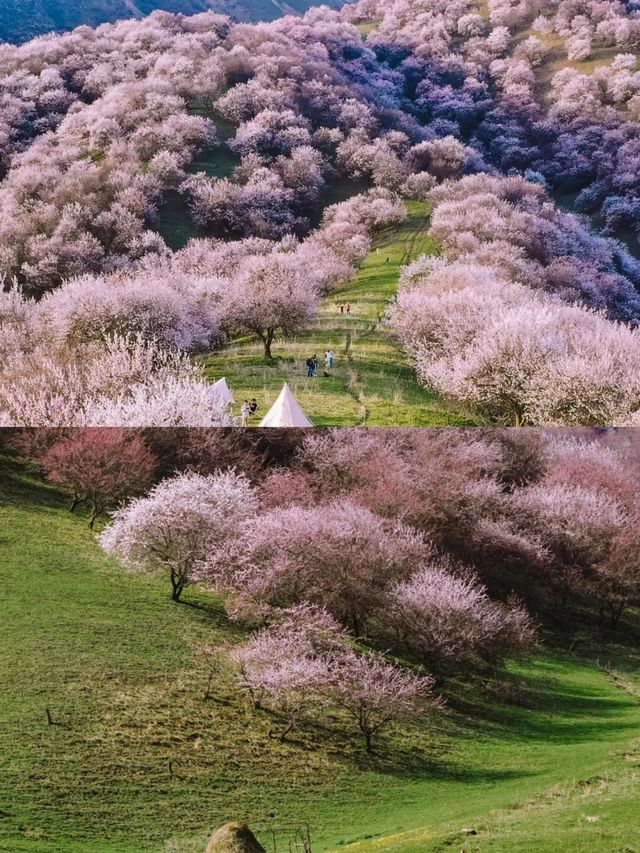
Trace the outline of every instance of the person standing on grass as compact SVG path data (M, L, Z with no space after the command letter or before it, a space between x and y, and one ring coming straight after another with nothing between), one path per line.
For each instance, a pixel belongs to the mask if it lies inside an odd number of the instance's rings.
M307 364L308 372L307 374L308 378L312 378L316 376L317 369L318 363L317 356L315 353L312 357L307 360Z
M248 400L244 400L241 409L241 418L242 426L247 427L251 413L250 405Z
M349 314L350 314L351 308L350 304L347 304L346 309L346 313Z
M334 354L332 350L333 349L329 349L327 354L328 356L328 365L329 369L332 369L334 365Z
M344 312L344 307L345 307L342 303L340 306L340 313L343 314Z
M258 408L258 404L256 398L252 398L249 404L250 410L251 415L255 415L257 412Z

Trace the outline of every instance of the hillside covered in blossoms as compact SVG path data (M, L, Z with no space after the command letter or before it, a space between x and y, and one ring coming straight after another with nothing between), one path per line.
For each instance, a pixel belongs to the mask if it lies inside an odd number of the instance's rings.
M141 18L158 9L172 13L195 14L210 11L227 14L235 20L246 21L272 20L284 14L301 14L312 4L304 0L218 0L62 0L4 0L0 9L0 41L19 43L51 32L70 30L81 25L96 26L122 19ZM329 6L336 7L343 4L330 1Z
M0 45L0 312L0 425L226 424L233 414L212 404L207 378L196 355L225 348L242 334L260 340L266 364L275 357L271 347L308 329L336 289L352 279L370 254L380 231L402 225L409 203L426 203L431 253L405 257L401 274L388 276L398 295L380 321L414 368L417 381L442 400L466 407L489 423L547 425L638 424L640 405L640 265L638 261L640 225L640 10L619 2L465 2L361 0L338 11L323 6L267 23L243 24L211 11L189 17L157 11L148 17L34 40L21 46Z

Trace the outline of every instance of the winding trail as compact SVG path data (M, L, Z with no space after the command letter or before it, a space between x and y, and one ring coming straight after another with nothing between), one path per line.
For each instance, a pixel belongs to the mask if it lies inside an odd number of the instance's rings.
M395 343L382 322L385 311L396 292L400 268L421 255L437 253L437 245L428 233L429 211L425 203L409 202L407 220L380 232L375 239L371 252L352 281L334 290L324 302L314 326L294 339L275 341L273 362L265 362L260 344L250 337L239 338L222 351L201 358L210 379L226 376L238 401L256 396L262 413L271 405L286 380L311 420L318 426L469 426L479 423L471 414L440 399L420 386L404 353ZM315 352L321 363L318 378L307 379L305 361ZM322 364L325 351L331 347L336 357L336 365L329 376L323 376ZM350 314L340 312L340 304L350 304Z

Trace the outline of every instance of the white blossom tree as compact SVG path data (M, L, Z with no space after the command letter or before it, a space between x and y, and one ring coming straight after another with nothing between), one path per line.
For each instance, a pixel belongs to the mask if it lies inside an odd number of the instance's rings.
M300 267L295 256L284 253L275 253L263 258L249 259L243 269L227 299L224 310L225 323L234 331L247 331L256 335L263 342L265 359L272 359L272 345L277 333L289 337L307 326L315 315L319 302L318 285L312 270Z
M242 476L230 471L209 476L187 473L163 481L152 489L148 495L137 499L115 513L111 523L101 534L100 541L103 548L118 559L131 571L158 573L169 576L173 601L179 601L184 590L194 579L197 567L207 554L241 533L243 528L255 511L257 502L248 481Z

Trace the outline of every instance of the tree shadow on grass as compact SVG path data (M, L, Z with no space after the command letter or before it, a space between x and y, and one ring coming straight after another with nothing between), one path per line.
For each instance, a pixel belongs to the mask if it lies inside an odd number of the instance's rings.
M517 683L521 694L528 698L528 702L510 702L475 691L459 691L450 697L449 706L466 730L487 736L492 734L504 739L522 742L550 741L565 744L610 740L637 730L640 718L640 713L632 714L639 706L632 696L607 688L606 683L591 682L587 684L553 674L518 676ZM585 663L572 664L576 667L593 669Z
M45 481L38 480L35 473L30 472L25 462L17 457L2 455L0 459L0 505L18 506L27 505L35 511L44 512L56 512L62 509L67 509L70 502L70 497Z
M215 597L212 593L210 597L198 590L191 593L189 598L182 598L178 605L194 611L194 615L198 620L207 625L219 629L223 629L228 632L237 633L239 637L243 636L243 632L228 618L222 600Z
M480 783L489 784L507 780L527 777L535 774L525 770L509 768L499 769L477 765L473 766L466 762L457 763L438 756L433 752L405 743L400 745L392 737L379 740L379 744L373 754L367 755L363 750L354 753L352 761L360 771L374 772L403 779L420 780L428 779L444 781L457 781L467 783Z
M352 769L365 773L374 773L406 780L416 780L433 779L487 784L534 775L527 771L519 769L498 769L453 762L438 755L434 746L425 744L423 737L419 737L414 730L401 740L397 733L385 733L378 736L373 753L367 753L361 738L339 726L328 726L319 721L307 720L302 727L289 735L283 744L283 748L291 748L306 752L329 752L333 759ZM277 733L279 727L275 725L272 730Z

